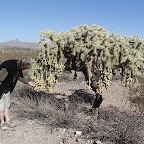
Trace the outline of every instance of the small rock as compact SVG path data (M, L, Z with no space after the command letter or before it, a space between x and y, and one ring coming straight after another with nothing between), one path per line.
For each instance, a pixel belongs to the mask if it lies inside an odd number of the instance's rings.
M82 132L80 131L76 131L74 134L75 138L77 138L81 136Z
M76 131L75 133L75 137L77 135L81 135L82 133L82 131Z
M95 142L97 143L95 144L104 144L99 140Z

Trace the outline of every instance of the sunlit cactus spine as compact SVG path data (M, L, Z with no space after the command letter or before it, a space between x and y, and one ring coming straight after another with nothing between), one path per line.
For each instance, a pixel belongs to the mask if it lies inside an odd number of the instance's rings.
M33 74L33 79L36 83L37 85L35 89L39 91L52 91L52 88L56 81L57 81L57 77L61 75L63 71L64 67L62 63L62 54L60 49L59 51L59 47L57 41L58 39L54 34L52 38L51 33L53 32L50 32L50 39L55 41L48 42L46 39L49 33L42 33L42 35L43 35L40 43L41 47L41 49L36 60L35 59L35 63L33 67L33 71L34 75ZM40 74L39 72L40 70Z
M84 25L77 27L65 32L57 33L53 31L46 31L40 33L41 41L40 40L41 49L36 60L34 62L33 71L34 75L33 77L37 85L36 89L41 90L47 91L51 91L53 86L56 82L58 77L62 75L64 69L74 69L75 71L83 69L81 68L86 68L86 72L87 82L90 88L92 82L93 76L95 73L95 69L97 68L100 74L98 79L95 80L99 83L99 93L101 93L103 88L109 86L113 77L113 70L118 68L118 71L121 76L121 81L124 86L128 86L137 81L137 76L142 75L143 71L144 59L144 42L138 36L130 37L121 37L120 35L112 33L111 35L103 28L96 25L89 26L87 25Z

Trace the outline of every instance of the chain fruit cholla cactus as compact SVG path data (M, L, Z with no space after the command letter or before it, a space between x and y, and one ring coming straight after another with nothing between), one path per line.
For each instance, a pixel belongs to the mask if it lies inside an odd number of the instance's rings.
M33 74L32 78L36 83L37 85L35 89L39 91L51 91L52 89L52 87L57 80L57 76L58 77L62 74L64 67L64 66L62 63L62 59L63 55L62 51L59 47L57 41L58 40L60 36L59 35L55 33L53 35L53 32L49 32L49 34L53 36L53 42L51 41L46 41L46 39L44 38L41 39L41 49L38 55L37 59L33 60L32 67ZM44 35L48 33L43 33ZM55 36L55 40L54 38Z
M69 69L69 70L73 69L76 71L81 71L85 74L86 80L90 88L96 89L96 92L101 93L103 87L107 87L111 82L113 75L113 70L117 68L121 76L121 81L124 86L128 86L137 81L137 76L142 75L143 71L142 66L143 68L144 62L144 42L138 36L130 37L125 37L123 38L118 35L113 33L109 35L108 31L96 25L89 26L87 25L83 25L72 29L66 32L57 33L52 31L46 31L40 33L41 39L40 43L41 45L41 49L38 55L37 59L34 60L33 65L33 77L32 77L37 84L36 90L48 91L52 90L52 88L58 77L62 74L64 69ZM95 82L97 86L93 86Z

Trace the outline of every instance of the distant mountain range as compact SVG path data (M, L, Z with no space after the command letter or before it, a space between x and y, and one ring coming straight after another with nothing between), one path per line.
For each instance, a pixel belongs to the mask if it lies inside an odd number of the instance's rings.
M24 42L18 40L18 39L14 39L16 40L13 40L5 42L0 43L0 48L6 48L10 49L11 48L13 49L16 48L14 49L19 48L26 48L35 49L39 49L40 47L41 46L37 43L35 42Z

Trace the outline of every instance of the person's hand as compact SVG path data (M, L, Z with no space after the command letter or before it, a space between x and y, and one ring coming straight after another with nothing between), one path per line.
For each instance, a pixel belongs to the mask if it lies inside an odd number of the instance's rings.
M33 82L31 81L27 84L33 87L35 87L37 85Z

